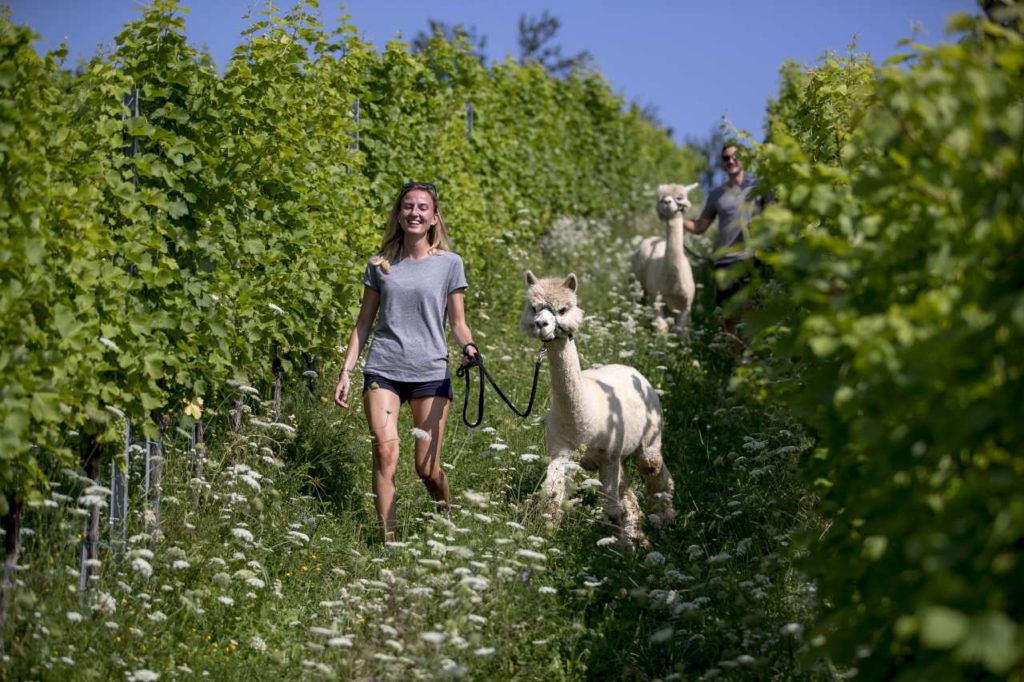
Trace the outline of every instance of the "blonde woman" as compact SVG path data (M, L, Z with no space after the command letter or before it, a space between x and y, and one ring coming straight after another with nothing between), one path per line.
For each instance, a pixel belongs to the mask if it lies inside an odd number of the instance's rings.
M448 318L453 335L468 359L477 353L464 313L464 291L468 285L461 258L450 249L450 242L434 185L427 183L408 183L403 185L392 207L380 251L368 263L363 277L364 295L335 392L335 403L344 409L349 407L351 374L372 331L372 341L363 369L362 399L373 442L373 490L384 541L393 541L396 525L394 480L399 456L398 414L402 403L409 402L415 427L423 432L415 441L415 468L432 498L448 509L451 500L447 479L441 465L441 449L452 390L445 323Z

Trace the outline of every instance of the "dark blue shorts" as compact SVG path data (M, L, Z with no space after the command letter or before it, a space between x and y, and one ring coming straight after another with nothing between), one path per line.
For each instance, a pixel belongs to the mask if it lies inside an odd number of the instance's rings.
M364 374L363 393L371 389L384 389L397 394L402 404L413 398L434 397L444 397L449 400L453 400L453 391L450 377L440 380L421 382L414 382L396 381L374 374Z

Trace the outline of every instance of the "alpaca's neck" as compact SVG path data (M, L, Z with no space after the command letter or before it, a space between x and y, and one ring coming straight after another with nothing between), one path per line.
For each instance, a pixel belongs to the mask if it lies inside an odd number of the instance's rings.
M551 385L552 389L552 410L564 415L579 413L583 403L583 381L579 357L575 343L565 338L560 338L551 342L548 347L548 356L550 360Z
M667 222L666 251L666 260L669 270L669 276L675 279L683 279L692 280L692 271L684 250L684 222L682 213L675 213Z

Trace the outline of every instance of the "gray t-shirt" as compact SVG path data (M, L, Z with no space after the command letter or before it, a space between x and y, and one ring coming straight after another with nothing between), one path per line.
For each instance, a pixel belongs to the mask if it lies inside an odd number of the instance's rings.
M367 264L363 279L365 285L379 292L380 300L374 331L363 372L376 374L395 381L421 382L442 380L449 376L446 332L447 298L450 293L468 286L462 260L456 253L440 251L433 256L417 260L400 259L392 263L389 274L385 274L379 265Z
M713 189L707 197L700 217L712 220L717 216L718 226L716 250L717 254L715 265L720 266L735 262L750 257L744 248L744 231L760 210L757 204L749 196L751 190L757 183L757 178L747 174L740 185L734 186L727 183Z

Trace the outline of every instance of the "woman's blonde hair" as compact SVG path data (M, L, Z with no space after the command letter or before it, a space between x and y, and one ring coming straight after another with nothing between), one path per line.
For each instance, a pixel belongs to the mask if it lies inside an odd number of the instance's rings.
M451 251L451 244L441 211L436 187L430 183L410 182L403 185L391 209L381 247L377 255L370 259L370 264L379 266L386 275L390 270L391 263L399 259L402 255L404 235L400 223L400 214L404 198L411 190L425 190L433 199L436 222L428 231L429 254L433 255L439 251Z

